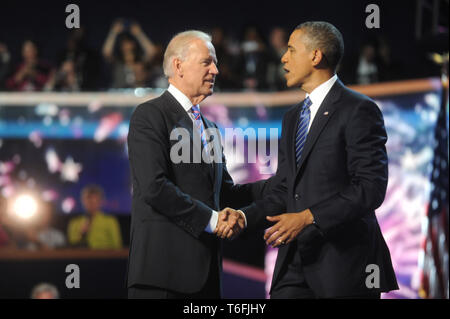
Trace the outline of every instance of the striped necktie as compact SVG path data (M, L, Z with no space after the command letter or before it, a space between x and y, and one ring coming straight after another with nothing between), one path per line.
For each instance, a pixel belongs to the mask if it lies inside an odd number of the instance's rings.
M194 117L194 121L196 125L199 130L203 147L205 147L206 149L207 143L206 136L205 134L203 122L201 116L200 110L198 105L194 105L191 109L192 109L192 113Z
M297 166L299 165L303 149L306 141L311 114L310 107L313 104L308 96L303 102L302 110L301 110L297 128L295 148Z

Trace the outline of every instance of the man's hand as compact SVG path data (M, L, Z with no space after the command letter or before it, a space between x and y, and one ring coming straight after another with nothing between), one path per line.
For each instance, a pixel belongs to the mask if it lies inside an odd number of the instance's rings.
M239 235L244 228L245 224L244 216L236 210L230 208L226 208L219 212L219 216L217 225L215 231L214 229L214 234L221 238L234 239L238 235Z
M267 220L271 222L276 222L276 224L267 230L264 236L267 245L272 245L274 248L283 244L289 243L296 238L296 237L307 225L312 224L314 219L311 211L308 209L298 213L288 213L275 216L267 216Z

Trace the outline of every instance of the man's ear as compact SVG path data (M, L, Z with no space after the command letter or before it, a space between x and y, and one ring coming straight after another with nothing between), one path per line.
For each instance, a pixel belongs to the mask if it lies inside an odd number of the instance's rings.
M316 66L320 64L321 63L325 62L323 52L321 50L317 49L313 50L313 58L312 60L313 66Z
M183 77L183 70L182 61L178 58L174 58L172 61L172 65L175 75L180 76L178 77Z

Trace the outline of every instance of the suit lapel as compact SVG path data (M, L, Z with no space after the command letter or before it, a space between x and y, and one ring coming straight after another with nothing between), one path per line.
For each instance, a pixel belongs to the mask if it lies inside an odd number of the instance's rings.
M162 96L167 99L168 103L167 105L169 106L175 117L176 127L174 128L180 127L188 130L190 138L190 143L192 154L191 160L193 158L193 154L199 154L201 160L201 141L200 134L197 129L194 129L194 123L188 114L182 106L172 95L172 94L167 91ZM194 134L197 141L197 143L194 143ZM204 162L200 160L201 163L205 164Z
M217 186L217 182L221 180L221 163L219 162L217 163L213 161L212 163L208 165L210 167L213 180L214 181L215 179L216 183L214 185L215 189ZM214 145L214 152L221 150L221 140L215 137L219 137L217 135L213 135L213 139L212 141ZM214 124L205 117L202 115L203 122L205 126L205 129L210 129L215 130L216 128ZM220 155L220 159L222 159L222 153L218 155ZM208 139L211 137L207 137Z
M313 121L309 132L308 133L302 153L301 157L300 162L296 169L296 173L298 174L305 161L308 156L321 133L329 120L332 116L336 109L336 103L340 96L341 90L343 86L341 82L337 80L323 101L316 114ZM295 135L294 140L293 146L295 149ZM295 157L294 162L295 164Z

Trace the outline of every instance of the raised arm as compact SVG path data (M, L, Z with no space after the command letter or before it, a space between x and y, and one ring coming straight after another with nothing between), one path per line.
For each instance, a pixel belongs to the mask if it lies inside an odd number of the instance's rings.
M144 52L143 62L147 63L151 61L155 55L156 53L156 48L152 41L148 38L138 23L133 23L130 27L130 31L132 35L136 38L142 48Z
M118 20L114 22L106 39L102 49L102 53L104 57L108 62L112 62L114 57L113 54L115 44L118 34L119 34L124 30L124 26L122 20Z

